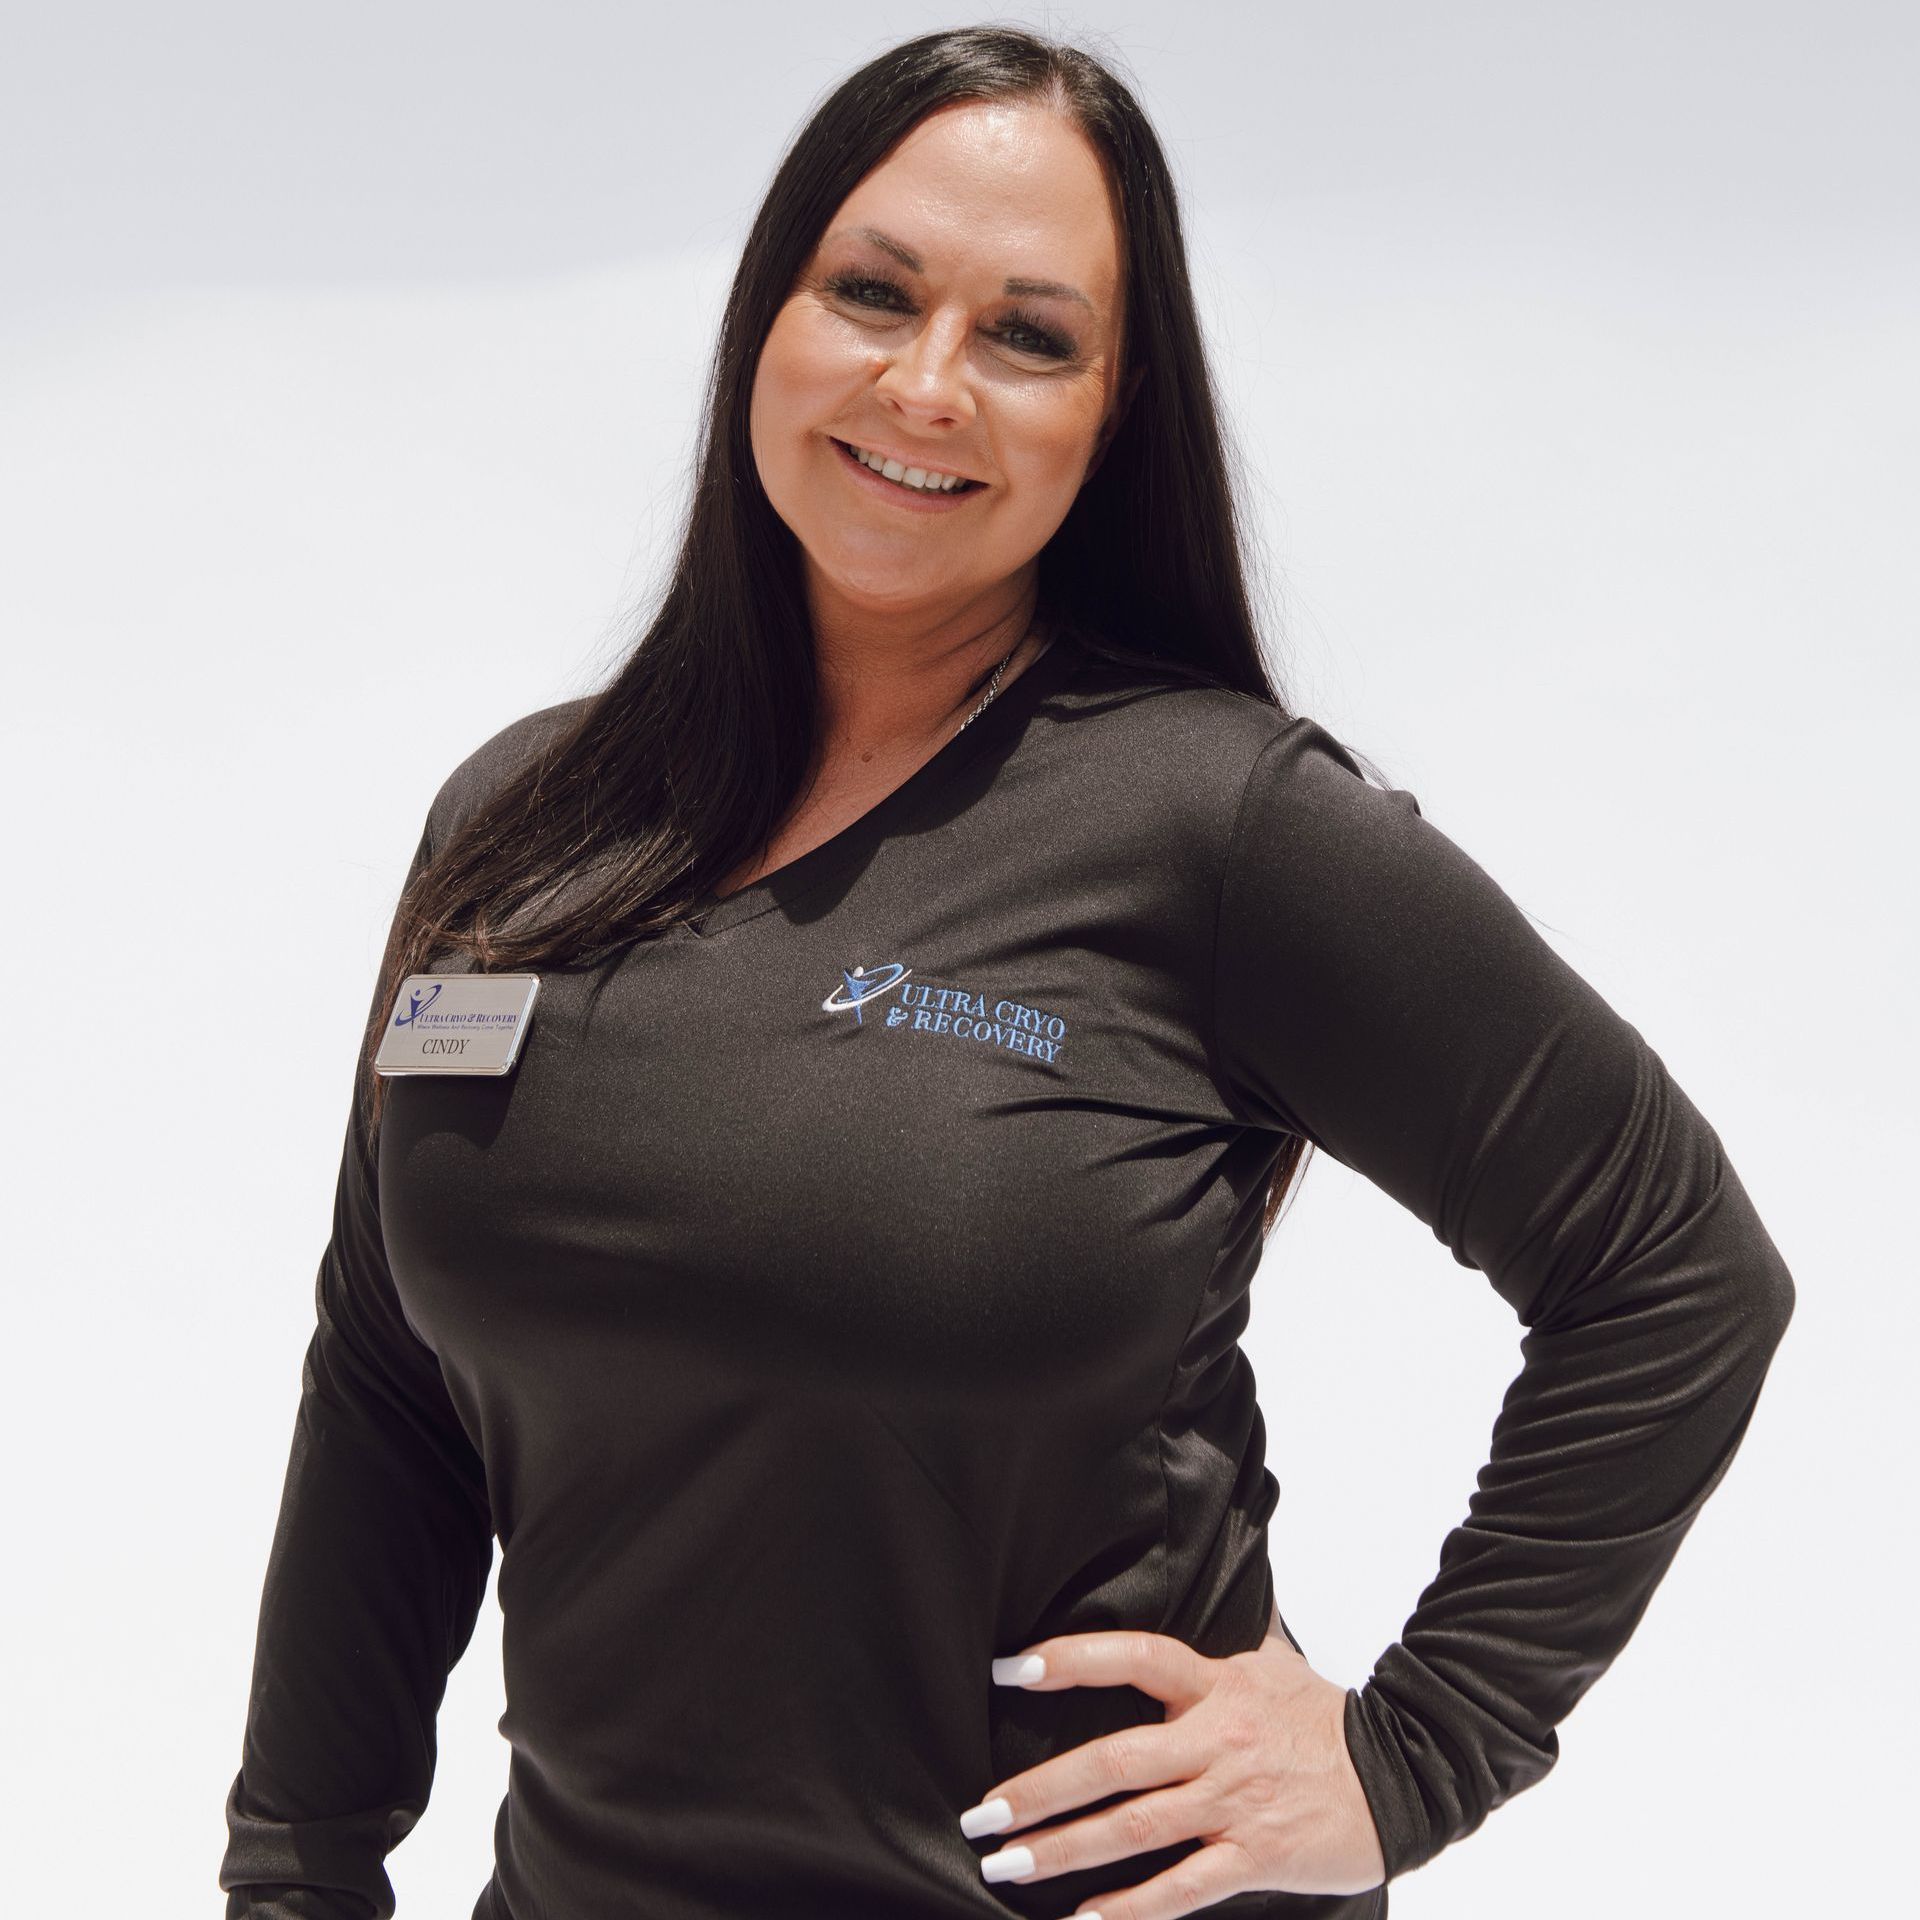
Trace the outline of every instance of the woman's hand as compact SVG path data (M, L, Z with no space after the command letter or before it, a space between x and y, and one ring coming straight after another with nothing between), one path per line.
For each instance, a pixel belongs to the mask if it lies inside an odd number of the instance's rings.
M1207 1842L1162 1872L1077 1911L1104 1920L1170 1920L1239 1893L1255 1890L1348 1895L1380 1885L1386 1874L1379 1839L1343 1734L1345 1690L1317 1674L1277 1630L1252 1652L1210 1659L1176 1638L1145 1631L1109 1631L1055 1637L994 1665L995 1678L1049 1691L1075 1686L1131 1685L1166 1704L1164 1723L1125 1727L1009 1778L961 1816L962 1833L1007 1835L1132 1788L1134 1795L1098 1812L1010 1841L981 1862L987 1880L1025 1883L1118 1860L1192 1838ZM1041 1678L1024 1680L1035 1655L1045 1662Z

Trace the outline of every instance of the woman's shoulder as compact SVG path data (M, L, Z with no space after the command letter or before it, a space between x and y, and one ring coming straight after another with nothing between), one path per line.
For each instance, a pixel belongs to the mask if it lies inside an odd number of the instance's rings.
M1199 666L1091 643L1075 634L1076 664L1060 704L1075 722L1091 725L1103 739L1103 759L1128 768L1130 780L1155 788L1162 803L1183 796L1213 812L1235 808L1257 766L1283 771L1284 784L1328 770L1364 780L1362 765L1349 747L1315 716L1290 710L1276 698L1222 683Z
M435 845L444 847L449 836L493 794L573 729L591 702L591 696L579 696L541 707L504 724L469 752L443 780L431 806L429 820Z

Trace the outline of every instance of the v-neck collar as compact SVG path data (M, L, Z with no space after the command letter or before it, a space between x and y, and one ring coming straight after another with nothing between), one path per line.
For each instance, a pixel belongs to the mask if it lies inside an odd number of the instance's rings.
M837 833L777 869L717 899L710 888L682 923L697 938L712 938L777 906L789 905L853 865L983 751L1016 734L1045 695L1070 678L1083 656L1069 629L1061 629L1028 667L973 720L957 732L900 784Z

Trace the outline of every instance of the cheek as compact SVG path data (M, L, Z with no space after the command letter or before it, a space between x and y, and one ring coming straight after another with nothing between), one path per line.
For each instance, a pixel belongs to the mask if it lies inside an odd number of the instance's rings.
M1081 483L1098 428L1101 398L1096 388L1081 390L1061 384L1057 389L1038 385L1022 394L1006 396L1002 402L1001 456L1010 480L1034 494L1062 493L1070 497Z
M774 442L796 407L789 330L783 317L777 319L764 344L756 370L750 404L750 425L756 451L763 463L778 458L779 450Z
M802 302L784 308L769 333L757 367L749 414L750 435L762 482L789 525L808 514L814 476L812 465L825 449L817 434L831 421L845 416L863 387L874 378L869 355L841 329L827 325Z
M804 431L839 403L849 387L863 377L868 357L857 340L848 338L844 328L834 328L799 302L785 307L769 334L756 375L753 414L770 428Z

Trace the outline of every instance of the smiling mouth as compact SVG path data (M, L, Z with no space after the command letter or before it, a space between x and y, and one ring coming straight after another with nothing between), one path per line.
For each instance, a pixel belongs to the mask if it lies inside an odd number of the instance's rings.
M871 472L911 493L950 497L983 489L984 483L945 474L936 469L905 466L897 460L883 458L849 443L834 438L834 444Z

